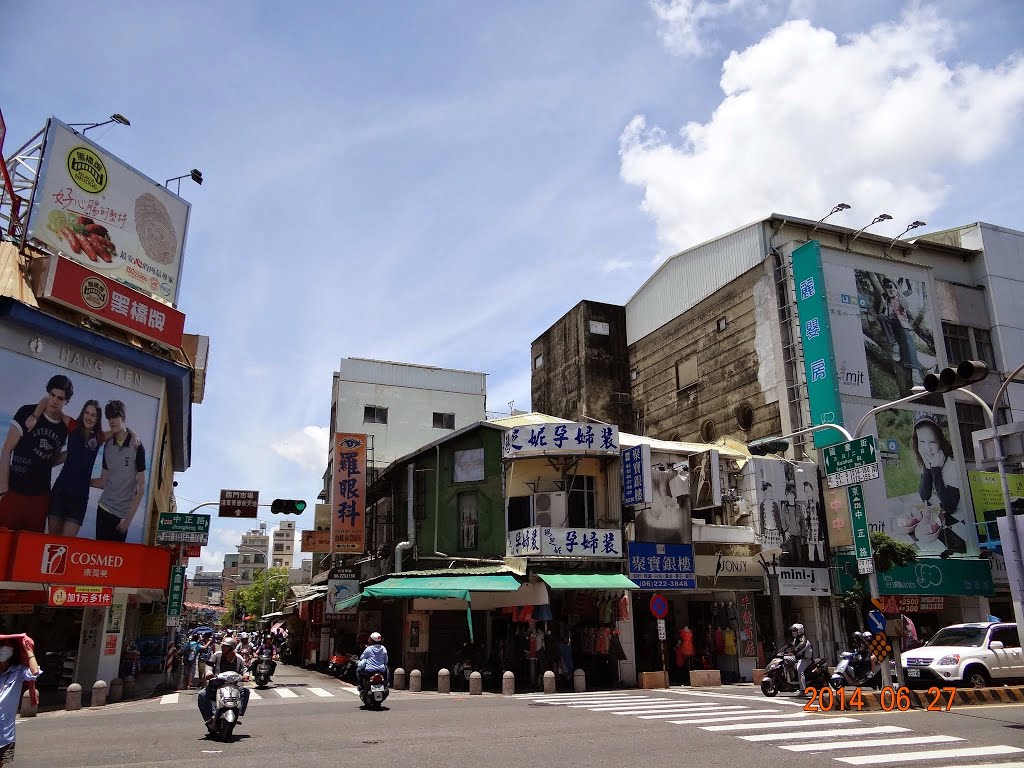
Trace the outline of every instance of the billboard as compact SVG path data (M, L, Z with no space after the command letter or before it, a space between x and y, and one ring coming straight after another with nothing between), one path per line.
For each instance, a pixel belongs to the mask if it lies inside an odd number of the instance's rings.
M50 118L47 124L43 155L29 217L27 236L39 240L71 259L146 293L176 304L190 210L189 203L103 149L56 118Z
M635 513L634 536L635 541L656 544L692 544L692 504L689 460L687 456L652 452L650 465L651 481L650 503L644 508L638 508Z
M13 529L108 541L143 543L148 524L149 481L159 412L159 399L49 362L0 348L0 421L5 441L15 442L10 461L20 463L22 480L11 479L10 490L49 497L47 503L25 514L23 504L13 511L0 500L0 525ZM34 427L26 432L27 418L33 415L47 394L47 385L56 374L70 378L74 393L55 422L44 415L34 420ZM120 447L110 436L110 421L100 412L110 400L124 403L124 424L137 441ZM135 490L140 474L144 482L143 493L136 503ZM98 416L97 430L87 433L81 426L90 424ZM104 458L110 466L104 475ZM102 499L105 511L96 509Z
M365 547L366 444L366 434L336 433L334 441L333 480L331 488L332 521L331 525L332 553L363 554Z
M995 520L1004 514L1005 508L1000 477L997 472L968 471L968 476L975 513L979 539L983 547L998 550L1000 539ZM1011 473L1006 474L1010 497L1010 502L1015 514L1020 514L1024 501L1024 475Z
M546 423L510 427L503 435L503 458L534 456L541 457L554 454L577 455L606 455L619 456L620 452L617 427L598 423L581 422L565 423Z

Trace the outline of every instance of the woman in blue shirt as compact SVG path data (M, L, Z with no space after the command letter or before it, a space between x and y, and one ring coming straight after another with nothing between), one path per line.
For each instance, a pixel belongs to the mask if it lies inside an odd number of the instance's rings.
M10 638L0 639L0 765L14 764L15 726L18 708L21 700L23 683L30 681L34 681L41 673L34 654L34 642L26 635L22 635L19 642Z

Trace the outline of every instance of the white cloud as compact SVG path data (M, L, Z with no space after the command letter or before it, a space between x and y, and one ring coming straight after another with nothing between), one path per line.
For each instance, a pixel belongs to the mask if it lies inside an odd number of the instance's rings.
M598 270L602 273L606 274L612 272L630 269L633 265L632 261L612 257L604 260L598 265Z
M644 190L643 208L656 220L660 242L671 253L776 210L816 218L842 199L855 207L843 223L860 225L884 210L894 216L893 235L907 222L933 212L949 194L948 174L991 158L1011 138L1024 102L1024 60L1017 54L990 68L942 59L956 43L952 25L929 9L912 8L900 19L840 42L833 33L802 20L783 23L755 45L726 58L720 83L724 96L708 122L685 124L676 144L659 127L648 127L644 116L635 116L620 137L621 177Z
M288 434L271 444L271 449L277 454L311 472L323 473L326 468L329 443L329 431L327 427L313 426L307 426L298 431Z
M718 19L737 12L745 7L758 6L748 0L651 0L651 6L659 21L659 33L664 43L671 52L679 55L697 57L707 54L711 46L705 38L711 25Z

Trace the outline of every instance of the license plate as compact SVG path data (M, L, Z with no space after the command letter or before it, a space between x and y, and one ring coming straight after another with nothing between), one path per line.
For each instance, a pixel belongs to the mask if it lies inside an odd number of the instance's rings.
M908 677L920 678L921 674L920 669L909 669L906 671Z
M372 686L371 691L374 693L383 692L384 690L384 686L380 685L374 685L376 686Z

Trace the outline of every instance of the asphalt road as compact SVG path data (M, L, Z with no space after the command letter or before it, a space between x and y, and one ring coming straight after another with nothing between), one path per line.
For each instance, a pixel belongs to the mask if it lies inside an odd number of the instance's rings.
M786 763L787 768L847 768L852 765L913 766L936 768L988 765L1024 768L1024 706L966 707L947 712L865 713L804 713L802 703L789 697L765 698L751 686L696 690L594 692L584 695L480 695L392 692L384 712L365 711L351 688L322 675L282 666L270 690L261 691L236 729L234 742L226 745L206 737L193 692L72 713L56 712L17 722L17 765L53 768L99 766L201 766L230 760L292 767L354 764L366 768L393 768L484 765L490 768L517 768L526 762L555 768L585 765L672 768L698 761L702 768Z

